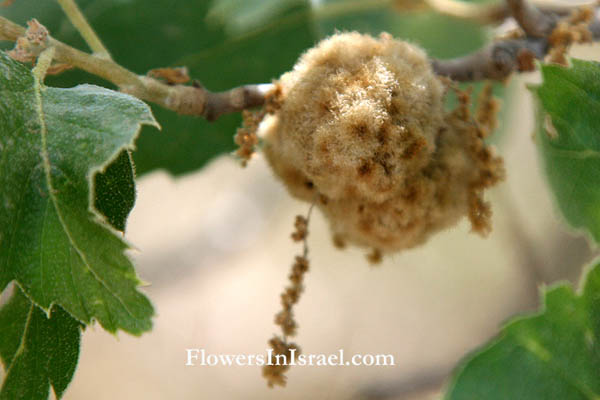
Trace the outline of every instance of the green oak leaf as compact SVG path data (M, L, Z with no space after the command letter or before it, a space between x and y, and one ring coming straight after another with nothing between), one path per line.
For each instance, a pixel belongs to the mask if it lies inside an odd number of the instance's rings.
M574 293L570 286L564 284L545 291L543 311L536 315L519 318L507 324L498 338L484 348L468 358L457 371L450 384L445 400L474 400L478 399L495 400L515 399L542 400L552 399L571 400L600 400L600 262L596 261L594 267L589 270L581 294Z
M92 208L94 173L101 171L125 149L131 149L141 124L156 124L149 109L142 101L120 93L85 84L72 89L49 88L40 83L27 68L0 51L0 202L0 290L14 279L30 299L48 312L55 303L85 325L96 319L108 331L115 332L118 328L136 335L150 329L153 309L147 298L136 289L140 282L130 261L124 253L128 247L98 212Z
M542 65L543 84L532 88L537 101L537 131L536 140L552 192L563 215L569 224L590 234L596 243L600 242L600 132L598 128L600 124L600 65L595 62L572 59L572 67L566 68L555 65Z
M48 315L28 299L19 288L15 287L12 297L0 310L0 355L6 371L6 375L0 389L0 400L26 399L31 400L43 400L48 399L50 384L59 400L72 379L78 360L82 325L59 306L54 305Z

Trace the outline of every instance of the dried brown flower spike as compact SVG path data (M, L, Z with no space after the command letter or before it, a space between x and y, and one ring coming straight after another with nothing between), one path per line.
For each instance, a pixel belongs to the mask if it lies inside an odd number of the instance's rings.
M290 273L288 277L290 282L281 295L281 300L282 310L275 315L275 324L281 327L282 337L276 335L269 341L269 345L273 351L274 356L285 356L285 360L290 360L292 348L299 354L301 349L294 343L288 342L288 338L297 335L297 324L294 318L294 313L293 308L298 302L301 294L304 288L303 284L305 275L309 269L308 250L307 238L308 234L308 226L313 206L312 204L306 217L298 215L295 221L295 230L290 237L296 242L303 241L303 250L302 255L296 257ZM268 387L281 386L285 386L287 378L285 374L289 369L290 366L286 364L276 365L270 365L268 364L263 367L263 377L267 378Z
M445 86L432 70L426 54L417 47L384 34L377 38L357 33L341 33L324 40L303 55L292 71L283 75L277 83L277 106L272 108L258 130L265 140L264 152L275 173L280 177L294 196L310 202L319 194L318 205L330 222L332 233L338 243L348 243L375 249L374 254L394 252L421 244L433 233L453 225L464 216L470 216L474 231L484 234L489 231L490 209L482 199L483 189L493 185L503 176L502 160L494 155L482 139L489 127L480 127L467 112L445 113L443 106ZM486 115L485 122L494 121L493 115Z
M252 112L245 110L242 113L243 119L243 123L242 127L238 128L235 136L234 137L234 142L239 146L235 154L240 158L243 167L246 167L248 162L252 156L258 143L258 138L256 134L258 127L258 125L264 116L264 112Z

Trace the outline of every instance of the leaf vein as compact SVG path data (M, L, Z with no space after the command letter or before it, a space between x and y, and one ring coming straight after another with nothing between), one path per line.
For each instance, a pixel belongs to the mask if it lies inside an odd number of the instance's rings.
M543 357L529 346L517 337L515 337L517 345L533 356L541 362L549 367L549 369L553 371L563 378L566 382L582 394L582 395L591 400L600 400L600 395L596 393L582 382L570 376L564 368L558 364L552 362L552 357L548 358Z
M109 288L107 284L100 277L92 267L84 254L75 241L70 231L67 226L58 203L52 183L50 158L49 160L47 138L48 132L43 110L42 89L40 80L36 78L34 81L34 89L36 109L40 126L40 132L42 149L41 150L46 181L48 188L49 195L54 207L61 225L72 247L76 252L83 263L97 281L112 296L118 301L126 312L134 319L138 319L129 309L121 298Z
M18 357L23 353L25 349L25 345L27 334L31 321L35 305L34 305L32 301L28 314L25 325L23 329L23 335L20 342L16 352L15 353L10 362L10 365L6 372L6 380L10 373L13 368ZM15 286L15 290L19 290L16 288Z

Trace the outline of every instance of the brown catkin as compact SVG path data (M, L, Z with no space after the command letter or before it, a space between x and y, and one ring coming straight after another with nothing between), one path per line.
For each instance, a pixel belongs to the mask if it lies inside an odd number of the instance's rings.
M295 343L288 343L287 338L296 335L298 326L294 318L293 306L298 302L303 289L304 276L309 269L307 237L308 235L308 226L312 209L312 205L306 217L298 215L295 220L295 231L291 236L294 241L303 241L303 250L302 255L296 256L288 277L290 284L286 287L281 295L281 301L282 309L275 316L274 323L280 327L282 333L282 337L276 336L271 339L269 343L274 355L286 355L286 360L290 360L290 350L295 349L299 354L300 350ZM267 379L268 387L281 386L285 386L286 382L285 372L289 369L289 365L265 365L263 368L263 376Z
M290 366L286 364L280 363L278 366L274 359L272 365L265 365L262 370L262 375L267 381L268 387L281 386L286 386L287 378L284 373L289 370ZM290 343L278 336L274 336L269 342L269 346L272 348L274 356L285 356L286 360L291 360L291 350L296 350L297 354L299 354L299 347L294 343Z
M587 7L582 7L572 11L571 15L559 21L548 39L550 47L547 58L551 62L566 66L568 65L567 56L567 52L571 45L575 43L588 43L592 41L593 37L592 33L589 28L589 24L594 16L594 9Z
M242 127L238 128L233 141L239 146L235 153L240 159L243 167L246 167L248 162L254 153L259 141L256 133L259 123L264 116L264 112L251 112L246 110L242 112L243 122Z
M305 239L307 235L307 232L308 222L306 218L300 215L298 215L297 217L296 215L295 226L296 230L293 232L291 236L293 240L297 242Z
M483 140L496 123L497 104L487 88L482 96L482 105L475 117L470 115L470 92L459 92L459 106L453 112L445 112L443 104L447 86L432 71L426 54L418 47L383 34L378 38L353 32L336 34L324 40L303 55L292 71L284 74L277 83L276 98L258 133L264 138L264 152L272 168L294 197L313 202L317 192L320 199L316 203L329 221L334 241L339 247L346 243L374 249L370 259L375 262L384 254L420 245L432 234L455 224L463 217L468 216L475 232L486 235L490 229L491 208L483 199L483 191L503 178L502 161ZM297 238L301 237L301 230L297 228Z

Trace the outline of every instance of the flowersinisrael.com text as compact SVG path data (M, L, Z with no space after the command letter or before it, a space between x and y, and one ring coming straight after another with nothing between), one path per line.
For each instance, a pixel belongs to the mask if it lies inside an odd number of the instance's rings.
M297 354L295 349L291 349L289 358L281 354L274 354L272 349L267 349L265 354L215 354L209 353L204 349L193 348L191 349L186 349L186 366L253 366L276 365L303 366L395 366L395 360L393 355L387 354L355 354L349 357L346 357L343 349L339 349L337 353L327 354Z

